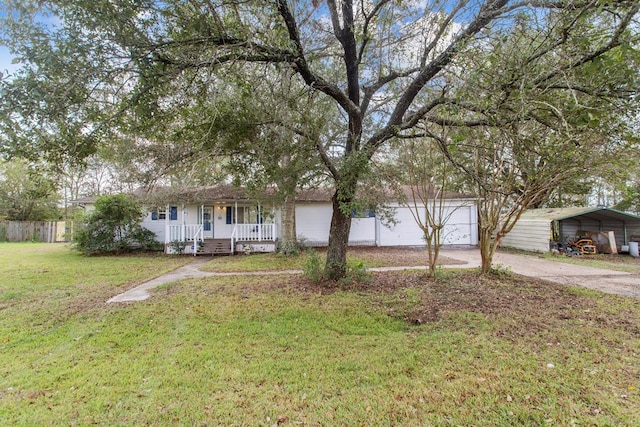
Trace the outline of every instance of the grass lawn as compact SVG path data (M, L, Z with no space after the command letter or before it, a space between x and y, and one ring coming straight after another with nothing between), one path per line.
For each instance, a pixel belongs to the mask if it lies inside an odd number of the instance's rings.
M311 256L316 256L324 266L326 258L326 248L318 248L312 251L304 251L297 257L286 256L276 253L268 253L223 257L214 257L211 262L200 269L205 271L226 272L283 270L303 270ZM351 264L361 262L369 268L388 266L425 266L427 261L426 249L361 247L350 247L347 256L347 262ZM440 263L445 264L455 263L457 261L441 256Z
M418 272L378 273L371 284L324 288L298 276L224 277L185 280L158 288L149 301L108 306L104 301L124 289L184 262L184 258L150 257L80 257L61 245L0 243L0 425L370 425L474 425L497 426L524 425L637 425L640 420L640 301L503 275L481 279L472 272L451 272L435 283Z

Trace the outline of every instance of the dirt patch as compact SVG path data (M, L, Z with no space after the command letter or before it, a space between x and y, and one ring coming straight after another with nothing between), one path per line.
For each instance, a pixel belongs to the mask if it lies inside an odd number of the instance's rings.
M557 328L559 323L590 325L606 328L620 328L640 337L640 301L603 293L601 298L585 295L563 285L509 274L483 275L470 271L450 273L445 277L435 280L429 277L424 272L404 271L375 273L372 283L343 285L332 283L318 284L298 277L291 291L327 294L340 290L367 294L376 309L414 325L437 322L456 312L469 312L481 315L489 319L494 318L508 319L513 326L496 333L507 338L517 339L541 333ZM623 299L629 309L608 312L606 300Z
M349 247L347 256L349 260L363 260L366 266L371 264L382 265L391 267L398 266L426 266L428 255L425 248L387 247ZM466 262L440 255L438 260L438 264L443 265L457 265L464 264ZM318 248L317 252L322 253L326 253L326 248Z

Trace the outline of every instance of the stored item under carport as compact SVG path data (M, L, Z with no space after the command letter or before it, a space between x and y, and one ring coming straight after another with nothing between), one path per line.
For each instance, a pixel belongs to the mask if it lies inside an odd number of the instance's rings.
M581 239L569 244L567 248L572 249L567 251L567 256L578 255L593 255L597 253L596 247L591 239Z

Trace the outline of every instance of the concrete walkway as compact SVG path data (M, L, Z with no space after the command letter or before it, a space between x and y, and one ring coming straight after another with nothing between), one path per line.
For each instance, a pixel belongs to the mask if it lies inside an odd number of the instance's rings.
M608 293L640 298L640 274L636 274L606 269L557 262L529 255L522 255L502 253L497 253L494 258L494 266L502 266L518 274L562 284L576 285ZM205 272L199 270L200 266L212 260L208 258L196 258L189 264L140 285L110 299L106 302L111 303L138 301L145 300L151 296L149 290L167 283L189 278L235 276L237 275L252 276L279 275L284 274L301 274L302 270L288 270L245 272ZM464 250L442 250L440 255L463 263L446 265L445 268L478 268L481 263L479 249L466 249ZM369 268L368 271L399 271L409 269L425 269L424 266L408 266L404 267L391 267Z
M191 278L234 276L240 275L247 276L258 276L288 274L300 274L302 270L255 271L257 272L208 272L199 270L200 266L209 262L211 258L196 257L193 262L142 284L125 292L115 296L108 300L107 303L111 303L137 301L141 301L150 297L149 290L165 284L179 280Z

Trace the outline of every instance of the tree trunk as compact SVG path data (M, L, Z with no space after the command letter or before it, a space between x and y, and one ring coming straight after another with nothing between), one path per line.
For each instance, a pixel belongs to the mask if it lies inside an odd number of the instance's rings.
M340 203L337 190L332 197L333 211L330 229L328 250L325 268L325 276L331 280L337 280L344 277L347 271L346 264L346 256L348 245L348 241L351 224L351 218L349 214L344 214L340 208ZM349 201L341 200L344 203Z
M492 243L492 233L490 229L481 226L480 235L480 242L481 264L481 274L486 274L490 271L492 264L493 258L495 251L495 246L493 241Z
M428 265L427 265L429 274L433 279L437 278L438 266L438 260L441 247L441 235L442 227L434 224L432 229L428 235L426 231L425 234L427 244L428 258Z
M295 195L287 194L284 201L282 213L282 241L280 247L280 251L285 254L292 254L297 248L297 241L295 217Z

